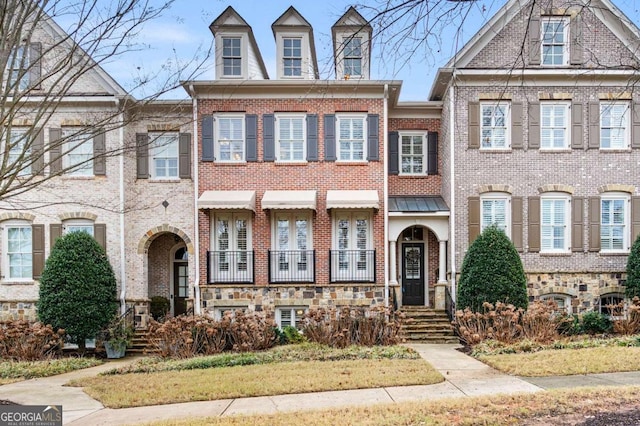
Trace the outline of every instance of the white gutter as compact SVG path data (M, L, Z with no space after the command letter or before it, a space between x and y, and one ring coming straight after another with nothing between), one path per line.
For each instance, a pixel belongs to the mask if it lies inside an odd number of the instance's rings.
M119 184L120 212L120 272L121 290L120 294L121 314L124 315L126 311L126 261L125 238L125 194L124 171L124 158L125 154L124 133L124 116L123 112L119 112L119 141L120 149L122 150L119 156L119 166L120 180ZM119 107L119 101L116 100L116 106Z
M198 190L199 186L198 171L198 148L199 144L198 137L198 115L197 100L194 94L193 85L190 85L189 88L191 93L193 106L193 150L192 148L193 155L194 175L193 180L194 184L194 232L193 236L194 240L194 252L193 256L195 269L194 286L194 313L200 316L201 312L200 290L199 281L200 277L199 268L199 258L200 254L199 245L199 223L198 219L199 215L198 204Z
M449 240L450 248L451 276L451 296L453 301L456 302L456 259L455 236L455 207L456 203L455 192L455 119L455 83L456 71L454 71L451 78L451 83L449 87L449 98L450 107L449 118L449 126L450 160L450 214L449 218L450 230Z
M384 244L383 248L384 264L384 303L386 309L389 305L389 278L388 239L389 235L388 216L388 157L387 153L388 135L388 84L384 84L383 112L383 169L384 167L383 176L384 181L383 186L384 212Z

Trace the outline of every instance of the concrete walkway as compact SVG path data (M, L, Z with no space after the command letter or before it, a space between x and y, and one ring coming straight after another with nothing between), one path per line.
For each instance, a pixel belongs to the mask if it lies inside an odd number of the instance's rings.
M289 411L321 409L349 406L364 406L374 404L498 394L535 392L554 387L567 386L619 385L640 384L640 372L600 374L557 378L520 378L503 374L455 349L460 345L426 344L410 344L416 351L445 377L445 382L433 385L396 387L283 395L196 402L155 406L120 409L105 408L98 402L89 397L79 388L61 386L74 378L94 376L100 372L134 361L130 359L110 362L100 366L48 378L36 379L0 386L0 399L7 399L21 404L36 405L63 405L64 424L77 425L126 425L165 419L184 419L190 417L208 417L238 414L265 414Z

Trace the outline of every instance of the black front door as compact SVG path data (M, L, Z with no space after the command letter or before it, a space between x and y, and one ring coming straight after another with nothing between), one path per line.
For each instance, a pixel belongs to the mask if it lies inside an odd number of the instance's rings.
M425 305L424 290L425 285L424 274L425 270L424 265L424 243L406 243L402 245L402 305Z
M174 317L186 313L186 301L188 294L188 262L174 262L174 296L173 300L174 304Z

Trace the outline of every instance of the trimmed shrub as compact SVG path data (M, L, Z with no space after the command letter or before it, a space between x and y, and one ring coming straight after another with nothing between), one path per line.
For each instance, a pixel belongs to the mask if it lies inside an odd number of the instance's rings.
M38 310L38 317L44 324L51 324L55 330L64 329L72 342L76 342L82 352L85 348L85 339L94 338L101 330L107 326L117 313L118 305L116 297L116 281L114 273L104 250L93 237L84 232L70 232L57 240L46 262L40 283Z
M160 296L152 296L150 303L150 313L154 320L159 321L163 320L167 314L170 310L170 301L166 297Z
M581 332L592 335L610 333L612 330L612 320L608 316L595 311L591 311L582 315L581 320Z
M480 311L486 301L492 304L501 302L513 305L517 308L527 309L528 301L525 275L521 260L513 244L503 231L494 226L485 229L471 245L463 261L458 288L457 307L463 310L467 307L473 311Z
M640 297L640 235L634 242L627 260L625 292L627 298L632 299L637 296Z

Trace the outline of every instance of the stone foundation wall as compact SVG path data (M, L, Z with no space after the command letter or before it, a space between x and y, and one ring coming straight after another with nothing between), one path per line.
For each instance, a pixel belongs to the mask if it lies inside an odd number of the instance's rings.
M368 285L351 285L329 286L315 287L295 286L243 287L202 287L202 295L203 313L213 314L216 308L223 307L240 307L255 311L272 310L279 306L331 307L350 306L384 306L384 286Z
M15 320L22 320L35 321L37 318L36 305L35 301L0 301L0 321Z

